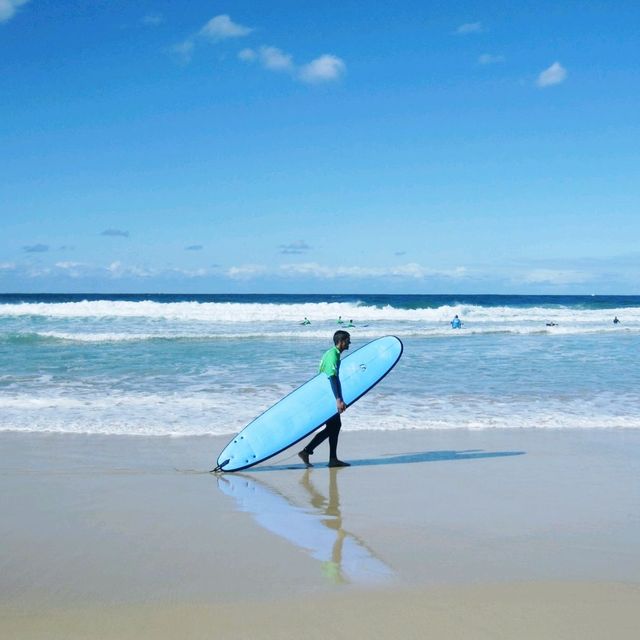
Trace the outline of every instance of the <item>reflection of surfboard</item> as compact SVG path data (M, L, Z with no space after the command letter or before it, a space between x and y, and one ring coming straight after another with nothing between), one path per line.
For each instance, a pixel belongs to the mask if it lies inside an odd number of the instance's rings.
M336 413L336 402L325 374L321 373L302 385L255 419L248 425L229 443L218 457L216 470L235 471L248 468L281 452L307 436L323 424ZM394 336L387 336L370 342L343 359L340 366L340 378L345 404L351 405L380 381L395 365L401 356L403 348L401 341Z
M224 493L234 498L239 510L250 514L261 527L309 553L313 558L321 562L326 577L336 582L346 582L360 584L374 584L384 582L394 577L392 569L374 555L363 541L343 529L337 493L336 469L329 478L333 483L333 503L331 495L324 508L309 507L305 508L296 505L280 493L251 477L241 474L218 477L218 487ZM308 490L316 491L313 486ZM320 499L325 497L318 493Z

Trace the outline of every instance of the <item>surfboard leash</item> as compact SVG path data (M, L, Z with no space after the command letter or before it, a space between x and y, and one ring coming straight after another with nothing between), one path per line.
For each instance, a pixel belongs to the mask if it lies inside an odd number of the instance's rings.
M210 473L217 473L215 474L222 472L225 465L226 466L230 461L230 459L228 459L217 465L214 469L210 470Z

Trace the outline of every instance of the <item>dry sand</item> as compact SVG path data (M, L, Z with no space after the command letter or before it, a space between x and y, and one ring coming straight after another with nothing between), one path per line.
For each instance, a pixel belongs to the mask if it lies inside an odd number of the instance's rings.
M272 640L372 638L443 639L479 639L634 640L638 639L640 591L638 586L616 584L529 583L507 585L364 592L270 601L243 601L232 604L200 603L97 607L31 613L21 616L13 612L2 623L3 637L37 640L54 638L122 640L150 638L262 638Z

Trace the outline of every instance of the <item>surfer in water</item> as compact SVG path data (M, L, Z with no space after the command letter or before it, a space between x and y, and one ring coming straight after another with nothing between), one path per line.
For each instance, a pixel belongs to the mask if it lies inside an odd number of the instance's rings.
M319 366L319 372L326 375L336 400L337 413L326 422L325 428L316 434L309 443L297 454L307 467L313 467L309 459L318 445L328 438L330 450L329 467L345 467L351 465L338 459L337 454L337 447L339 434L341 427L341 421L340 414L347 409L342 397L342 391L339 378L340 358L342 352L350 348L350 334L343 330L337 330L332 338L335 346L324 353Z
M460 329L462 325L462 323L457 314L456 314L454 318L451 321L451 327L454 329Z

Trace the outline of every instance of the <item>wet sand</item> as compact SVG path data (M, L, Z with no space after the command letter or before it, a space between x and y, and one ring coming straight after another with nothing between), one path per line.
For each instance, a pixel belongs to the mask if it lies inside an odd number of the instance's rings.
M141 438L56 435L0 434L3 517L0 521L0 632L4 638L130 638L209 637L222 633L231 638L325 637L329 628L333 637L370 637L515 638L636 638L640 615L640 431L601 430L587 431L527 431L345 432L341 438L341 456L354 466L332 471L323 466L324 449L316 451L317 467L305 472L292 451L245 473L214 476L208 473L225 438Z

